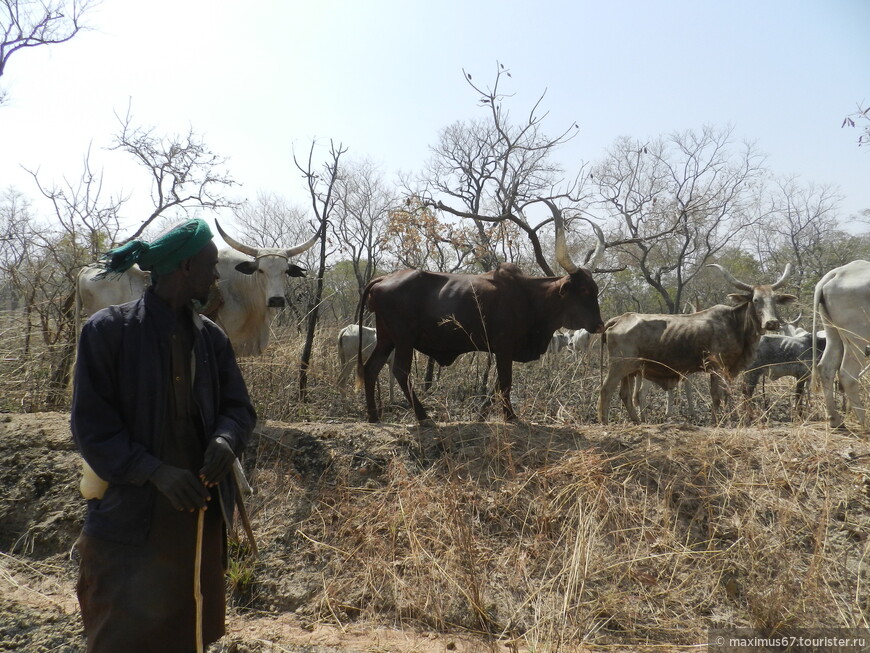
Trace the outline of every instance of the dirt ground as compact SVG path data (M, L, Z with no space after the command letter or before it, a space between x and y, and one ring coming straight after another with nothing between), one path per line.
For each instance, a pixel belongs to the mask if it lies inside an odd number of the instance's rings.
M415 427L394 424L334 423L267 423L260 426L244 463L257 491L249 504L262 558L246 578L244 565L233 576L236 590L228 618L228 634L210 652L270 653L280 651L319 653L379 652L424 653L534 650L528 643L475 635L470 628L442 629L348 617L348 613L336 613L335 619L323 619L322 573L314 559L287 554L287 533L308 517L301 500L287 501L301 487L334 481L361 489L378 488L393 458L413 460L422 475L433 458L454 455L462 444L487 438L494 426L486 424L440 424L437 438L427 437ZM70 438L67 413L0 414L0 651L79 652L86 650L74 590L77 565L72 547L80 529L85 505L77 491L79 459ZM870 521L870 447L866 438L848 434L831 434L820 426L816 435L827 467L837 468L852 512L841 520L844 545L866 554ZM546 440L548 449L566 457L577 446L617 449L636 443L706 437L705 429L675 425L541 429L525 424L523 433L530 443ZM623 648L616 640L601 648L564 647L560 650L647 651L639 642ZM756 436L788 443L788 431L775 429ZM699 650L699 645L668 646L659 641L647 650ZM774 444L786 467L792 464L787 444ZM721 593L725 602L732 591L726 581ZM868 574L865 566L854 571L859 581ZM311 550L325 546L312 540ZM831 537L828 546L836 546L837 537Z

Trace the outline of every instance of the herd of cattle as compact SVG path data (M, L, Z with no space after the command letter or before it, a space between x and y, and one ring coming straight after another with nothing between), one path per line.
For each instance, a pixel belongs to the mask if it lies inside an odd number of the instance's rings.
M807 381L817 366L830 426L841 429L845 423L834 398L834 382L836 378L862 427L866 427L864 406L859 392L866 348L870 342L870 262L857 260L830 271L816 284L811 333L779 319L777 308L797 298L778 292L791 274L790 264L773 284L751 284L737 279L723 267L712 264L738 292L728 295L732 302L681 315L628 313L603 321L598 302L598 288L592 275L605 250L602 236L586 267L577 266L569 258L561 214L553 209L556 232L556 259L567 274L560 277L529 277L509 262L486 274L470 275L404 270L378 277L368 284L360 300L358 322L339 333L340 383L345 384L354 366L365 393L367 416L371 422L381 418L374 391L381 368L389 361L392 374L421 423L430 420L409 379L415 350L446 366L463 353L481 351L494 355L497 373L496 389L506 420L517 419L510 398L513 362L529 362L565 349L587 353L592 340L597 334L610 362L601 387L597 409L599 422L608 424L612 396L617 390L630 418L639 423L644 412L646 391L651 384L669 392L668 415L672 412L675 390L690 374L709 373L713 423L730 394L730 381L743 372L745 395L752 396L760 378L796 377L795 402L798 407ZM285 276L304 276L304 270L289 260L315 244L317 235L307 242L288 249L251 247L235 241L217 225L218 231L232 249L219 251L219 289L202 311L225 329L239 355L259 355L268 346L272 309L284 306ZM142 295L149 275L136 267L117 279L96 279L97 268L88 266L79 273L76 286L77 317ZM366 309L374 314L375 329L363 325Z

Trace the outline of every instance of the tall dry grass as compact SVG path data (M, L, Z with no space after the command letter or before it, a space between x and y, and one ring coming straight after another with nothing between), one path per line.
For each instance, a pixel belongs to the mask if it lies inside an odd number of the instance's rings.
M450 425L421 433L393 426L382 435L326 427L317 437L319 453L314 457L304 435L277 427L266 429L254 449L254 474L264 501L256 510L266 569L278 558L289 574L308 579L305 604L292 608L312 621L389 623L447 631L466 630L529 651L567 651L579 643L691 644L706 641L707 628L747 626L787 635L799 627L869 627L870 480L866 444L858 455L848 437L810 428L726 429L619 427L613 430L551 426L527 427L494 423ZM250 608L270 610L281 604L281 589L271 579L245 597ZM361 475L351 447L380 452L372 469Z

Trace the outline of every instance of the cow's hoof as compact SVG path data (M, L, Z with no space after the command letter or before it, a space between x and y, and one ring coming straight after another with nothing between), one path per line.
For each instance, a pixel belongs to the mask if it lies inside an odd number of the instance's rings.
M418 425L421 428L437 428L437 424L433 419L429 418L422 419L424 420L419 420Z

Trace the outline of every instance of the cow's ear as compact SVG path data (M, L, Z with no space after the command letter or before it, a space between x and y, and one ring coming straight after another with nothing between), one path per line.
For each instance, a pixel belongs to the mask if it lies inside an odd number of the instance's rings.
M727 296L735 305L739 306L749 302L753 299L751 294L736 293L732 293Z
M775 300L777 304L786 304L791 303L797 300L796 296L789 294L777 294Z
M306 269L301 267L294 264L288 264L288 268L286 272L288 276L293 277L305 277L306 273Z
M243 261L235 266L235 269L240 272L247 275L251 275L255 273L258 269L257 261Z

